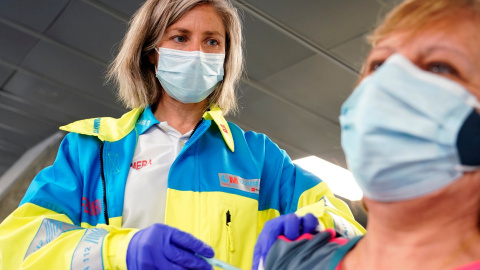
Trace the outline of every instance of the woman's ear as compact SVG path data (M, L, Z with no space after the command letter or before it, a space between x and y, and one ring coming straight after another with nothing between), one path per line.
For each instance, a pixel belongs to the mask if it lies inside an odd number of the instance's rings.
M367 213L368 215L368 208L366 204L365 205L365 201L363 197L362 197L361 201L361 205L362 207L366 214Z
M151 50L148 54L149 62L154 65L157 66L158 61L158 57L159 55L156 50Z

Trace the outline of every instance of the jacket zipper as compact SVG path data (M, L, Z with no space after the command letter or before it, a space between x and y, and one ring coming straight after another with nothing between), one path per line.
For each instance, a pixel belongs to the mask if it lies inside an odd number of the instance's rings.
M197 123L193 129L191 135L190 133L189 139L191 138L197 129L203 121L203 118L201 118Z
M231 214L229 210L227 210L226 215L226 221L227 239L227 246L229 251L231 251L227 254L229 254L234 251L233 239L231 223ZM230 254L227 259L230 260Z
M102 183L103 191L103 202L104 216L106 224L107 225L109 225L108 211L107 206L107 199L106 186L106 182L104 173L103 162L103 155L104 143L102 143L100 147L100 166Z

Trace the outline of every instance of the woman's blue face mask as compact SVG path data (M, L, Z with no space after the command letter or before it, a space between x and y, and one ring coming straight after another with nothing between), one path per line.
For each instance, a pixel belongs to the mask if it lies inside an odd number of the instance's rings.
M480 102L462 86L446 78L421 70L402 55L396 54L388 59L374 74L364 79L342 106L340 120L342 131L342 146L346 156L349 168L367 197L379 201L397 201L420 197L449 185L464 174L462 172L477 170L480 166L480 116L476 109L480 108Z
M183 103L197 103L208 97L214 90L217 84L223 80L224 72L224 64L225 54L204 53L199 51L186 51L164 48L160 47L157 52L159 53L158 63L156 72L156 76L163 88L169 96Z

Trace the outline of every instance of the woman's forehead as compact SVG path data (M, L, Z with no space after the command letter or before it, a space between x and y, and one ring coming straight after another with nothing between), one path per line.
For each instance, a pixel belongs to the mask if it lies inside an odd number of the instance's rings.
M424 50L430 48L447 48L465 54L469 57L480 60L480 23L469 20L458 20L447 23L437 24L431 23L420 29L410 30L409 29L396 31L391 33L377 43L372 49L375 50L389 48L397 49L407 47L415 47L420 50Z

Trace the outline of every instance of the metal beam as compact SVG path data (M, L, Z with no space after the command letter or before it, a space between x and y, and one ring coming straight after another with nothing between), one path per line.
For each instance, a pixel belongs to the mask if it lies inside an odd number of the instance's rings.
M124 22L128 23L130 19L130 17L102 3L98 1L86 0L82 0L83 2L88 4L105 13L115 18Z

